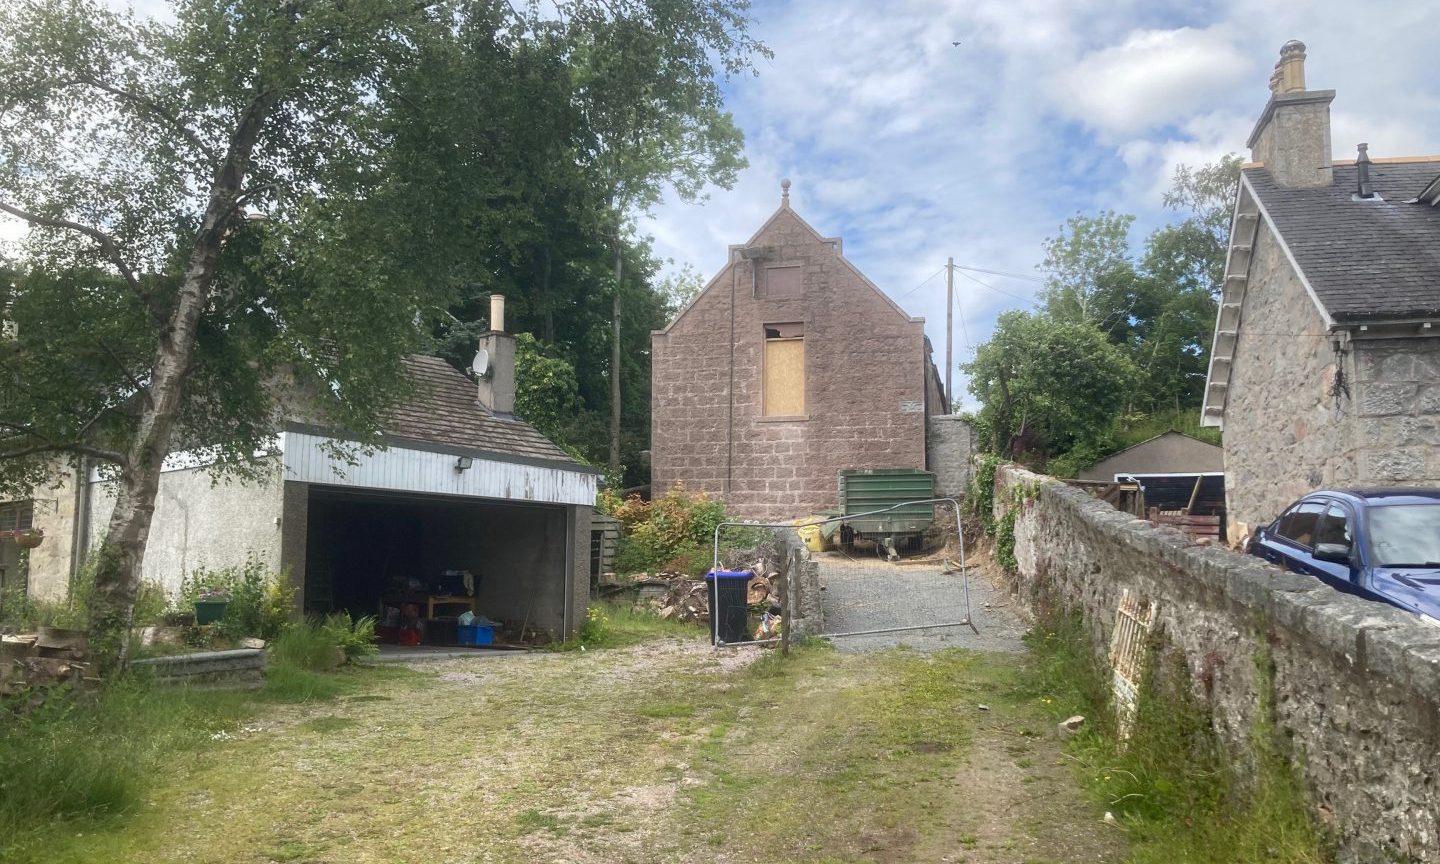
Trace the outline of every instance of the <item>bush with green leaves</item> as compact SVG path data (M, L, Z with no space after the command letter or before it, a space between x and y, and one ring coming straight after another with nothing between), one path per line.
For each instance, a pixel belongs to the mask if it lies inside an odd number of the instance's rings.
M66 596L58 599L38 597L26 591L23 580L17 580L17 586L0 593L0 630L8 632L30 632L39 627L52 627L70 629L84 629L88 623L90 603L95 584L96 556L92 554L79 568ZM160 623L169 605L169 599L163 586L155 581L142 581L137 591L132 626L141 627Z
M738 521L732 514L727 513L723 502L705 492L689 492L679 483L649 503L634 495L623 500L614 492L601 492L599 510L621 520L622 532L617 551L615 569L620 574L665 571L698 576L708 571L714 564L716 528L723 523ZM736 526L721 531L719 552L721 566L746 566L753 550L775 543L774 534L764 528Z
M184 578L179 594L182 608L192 608L195 601L206 595L223 595L228 601L223 618L215 626L216 635L228 639L255 637L270 640L279 635L292 621L294 590L287 575L271 571L268 566L251 556L244 565L217 569L198 568Z
M307 671L326 671L334 668L342 660L349 662L361 657L375 654L378 650L374 642L375 620L372 616L353 620L347 613L337 612L325 617L312 617L285 628L270 645L270 655L275 664L292 666Z

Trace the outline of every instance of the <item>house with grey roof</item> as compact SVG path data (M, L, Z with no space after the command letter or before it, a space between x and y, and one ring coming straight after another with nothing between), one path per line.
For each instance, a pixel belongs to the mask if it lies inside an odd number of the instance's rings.
M1244 166L1236 193L1227 264L1202 411L1202 425L1222 428L1230 539L1270 522L1290 501L1316 488L1364 484L1440 485L1440 196L1440 157L1371 157L1361 143L1355 160L1333 160L1329 110L1335 91L1306 89L1303 43L1283 45L1271 82L1272 94L1250 138L1252 161Z
M279 429L258 481L213 478L203 462L183 453L172 454L162 475L142 577L173 591L197 568L218 569L255 561L292 578L303 611L316 614L338 611L381 616L405 606L437 621L467 610L532 633L561 639L584 622L589 597L590 521L599 472L580 463L514 413L514 338L503 331L503 297L492 301L491 331L482 336L476 380L434 357L410 356L403 365L413 387L409 398L387 413L382 449L365 449L340 432L292 420ZM45 541L30 554L27 590L40 596L63 597L87 550L101 540L115 498L102 476L91 471L77 482L73 473L59 489L37 490L24 510L34 527L45 528Z

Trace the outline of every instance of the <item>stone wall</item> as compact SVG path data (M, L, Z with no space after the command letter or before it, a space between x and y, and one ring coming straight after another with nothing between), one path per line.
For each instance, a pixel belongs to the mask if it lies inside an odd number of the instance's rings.
M1353 388L1356 398L1355 458L1358 483L1381 485L1440 485L1440 338L1357 340L1353 343L1355 373Z
M1271 686L1276 728L1292 749L1294 762L1316 813L1340 841L1342 863L1399 860L1440 863L1440 683L1440 630L1403 611L1340 593L1313 579L1285 572L1250 556L1191 542L1184 534L1130 517L1079 490L1009 465L996 472L996 518L1015 508L1015 554L1019 565L1018 588L1023 597L1051 596L1083 611L1098 653L1106 650L1122 590L1158 604L1157 624L1167 643L1183 655L1200 697L1209 706L1216 731L1240 764L1248 761L1262 687ZM1269 656L1274 676L1261 675L1257 660Z
M78 511L77 504L77 486L74 467L66 467L55 486L36 488L32 494L32 527L43 530L46 536L41 545L30 551L28 558L28 592L33 596L50 600L64 599L68 593L74 566L74 543Z
M1245 294L1226 404L1224 432L1228 537L1237 539L1272 521L1291 502L1317 488L1356 483L1352 401L1334 394L1336 375L1353 380L1355 366L1345 354L1338 361L1323 319L1268 226L1263 221L1255 237L1249 288Z
M941 415L928 418L926 439L927 445L927 469L935 474L935 497L963 497L968 491L974 440L973 431L968 422L960 415Z
M668 329L655 333L652 342L652 481L657 494L681 481L690 489L722 494L733 511L752 519L792 518L837 504L840 468L923 468L926 419L928 361L923 320L904 315L840 255L836 242L821 238L791 211L783 208L752 241L768 250L758 267L732 250L730 263ZM764 326L790 322L804 323L805 416L779 419L761 416ZM798 291L777 298L767 283L773 265L796 265L801 269ZM733 318L733 363L730 339Z
M1356 339L1338 352L1322 317L1267 225L1262 223L1257 235L1226 404L1224 438L1229 538L1239 538L1272 521L1291 502L1315 489L1362 485L1435 485L1440 482L1440 338Z

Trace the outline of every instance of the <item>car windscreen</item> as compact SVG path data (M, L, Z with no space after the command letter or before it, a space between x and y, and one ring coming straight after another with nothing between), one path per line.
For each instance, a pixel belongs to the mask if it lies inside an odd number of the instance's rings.
M1373 506L1368 512L1369 542L1374 565L1384 567L1406 567L1440 566L1440 504Z

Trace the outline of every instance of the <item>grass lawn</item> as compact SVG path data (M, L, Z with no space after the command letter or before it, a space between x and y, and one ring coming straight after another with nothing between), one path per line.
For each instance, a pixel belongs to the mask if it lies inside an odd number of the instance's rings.
M787 661L770 651L715 652L702 641L667 628L647 631L643 642L620 647L462 659L401 670L369 669L350 674L343 691L302 704L263 702L215 716L225 725L168 752L138 803L126 814L61 822L1 857L14 862L393 862L670 861L681 862L1048 862L1121 861L1127 856L1122 832L1101 822L1101 812L1080 787L1043 705L1019 685L1019 657L958 652L841 654L822 646L797 649Z

